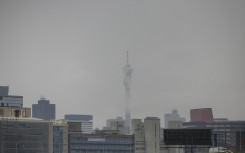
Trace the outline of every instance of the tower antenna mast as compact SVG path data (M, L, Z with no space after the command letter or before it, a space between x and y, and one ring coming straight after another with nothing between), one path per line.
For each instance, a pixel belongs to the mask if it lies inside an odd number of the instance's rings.
M126 64L124 68L124 79L125 95L125 122L124 126L125 134L129 134L130 130L130 123L131 119L130 110L130 100L131 90L130 92L131 85L131 81L133 69L131 67L129 63L129 54L127 50L126 55Z
M126 55L127 57L127 64L129 64L129 57L128 50Z

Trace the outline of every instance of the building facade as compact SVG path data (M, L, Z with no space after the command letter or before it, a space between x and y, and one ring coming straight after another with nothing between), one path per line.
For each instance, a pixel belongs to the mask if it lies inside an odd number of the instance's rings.
M190 114L191 122L204 122L213 121L213 117L212 108L200 108L198 109L192 109L190 110Z
M240 143L236 140L240 139L237 137L241 135L238 135L244 131L245 131L245 121L214 121L210 122L187 122L183 123L183 128L204 128L212 129L212 137L213 147L223 147L233 151L236 151L236 147L240 145Z
M15 117L30 118L31 116L31 108L26 108L10 107L0 107L0 117Z
M38 118L48 120L54 120L55 118L55 104L50 104L50 101L45 99L44 97L41 97L39 101L38 99L38 104L32 104L32 117L34 118Z
M25 118L31 117L31 108L29 108L23 107L23 96L16 96L10 95L8 94L9 90L9 87L7 86L0 86L0 117L27 117Z
M78 132L69 132L69 153L134 153L134 136L132 135L128 135L106 134L85 134Z
M68 125L66 120L57 120L53 122L53 153L68 153Z
M35 152L44 153L53 153L53 129L52 122L51 122L28 118L11 118L4 117L0 118L0 153L31 153Z
M131 134L134 134L135 136L135 153L160 153L161 144L160 129L160 119L156 117L146 117L144 120L144 122L141 121L141 119L132 119L132 127Z
M23 96L16 96L9 95L5 96L0 96L0 107L23 107Z
M106 120L106 127L103 128L106 130L118 130L120 134L124 134L125 132L125 128L124 130L125 124L124 126L125 121L124 120L122 117L118 117L115 119L110 119Z
M93 116L91 115L87 115L71 114L66 114L65 117L65 119L69 121L70 122L80 122L81 124L81 129L82 133L92 133L93 131Z

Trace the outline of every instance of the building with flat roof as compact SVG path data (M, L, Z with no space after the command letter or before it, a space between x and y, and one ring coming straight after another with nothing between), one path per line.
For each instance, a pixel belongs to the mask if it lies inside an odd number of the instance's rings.
M239 140L240 134L241 133L245 131L245 121L230 121L226 120L228 121L219 121L201 122L187 122L183 123L183 128L193 128L204 129L209 128L207 129L212 129L212 137L213 147L222 147L227 148L233 151L238 151L236 150L236 146L242 145L236 140Z
M7 86L0 86L0 117L31 117L31 108L29 108L23 107L23 96L18 96L10 95L8 94L9 90L9 87Z
M69 132L69 153L118 153L134 153L134 136L132 135L124 135L112 134L108 133L106 134L102 133L96 134L84 134L80 132Z
M30 118L31 116L31 108L21 107L23 108L11 107L0 107L0 117L15 117Z
M119 134L124 134L125 132L125 128L124 130L125 124L124 126L125 122L124 119L122 117L118 117L115 119L110 119L106 120L106 127L102 128L104 129L111 130L117 130L121 133Z
M191 122L202 122L213 121L213 117L212 108L200 108L198 109L192 109L190 110L190 114Z
M55 118L55 104L50 104L50 101L45 99L44 97L41 97L39 101L38 99L38 104L32 104L32 117L34 118L38 118L48 120L54 120Z
M0 107L19 107L19 108L23 107L23 96L9 95L9 86L0 86Z
M9 86L0 86L0 96L7 96L9 92Z
M0 153L30 153L34 152L45 153L53 153L53 127L52 122L41 120L29 118L17 118L4 117L0 118Z
M161 147L160 142L161 144L160 131L160 119L156 117L146 117L144 120L144 122L141 121L141 119L132 119L131 126L132 124L132 127L131 134L135 135L135 153L160 153L160 149Z
M19 107L19 108L23 107L23 96L18 96L9 95L5 96L0 96L0 107Z
M68 122L80 122L81 124L81 129L82 133L92 133L93 131L93 117L92 115L88 115L74 114L66 114L65 117L66 120L68 120Z

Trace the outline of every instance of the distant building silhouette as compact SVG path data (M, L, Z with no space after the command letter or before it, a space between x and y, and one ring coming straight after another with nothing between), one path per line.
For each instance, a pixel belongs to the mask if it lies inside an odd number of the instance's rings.
M7 96L9 91L9 86L0 86L0 96Z
M213 117L212 108L200 108L198 109L194 109L190 110L190 114L191 122L202 122L213 121Z
M172 121L176 121L185 122L185 118L181 117L179 116L181 115L179 115L177 110L172 110L172 113L169 114L165 114L164 117L164 126L165 128L169 128L169 122Z
M50 101L45 99L44 97L41 97L39 101L38 99L38 104L32 104L32 117L34 118L38 118L42 119L49 120L55 119L55 104L50 104Z
M102 128L105 130L118 130L120 134L124 134L125 130L124 129L124 124L125 122L123 118L122 117L118 117L115 119L110 119L106 120L106 127Z

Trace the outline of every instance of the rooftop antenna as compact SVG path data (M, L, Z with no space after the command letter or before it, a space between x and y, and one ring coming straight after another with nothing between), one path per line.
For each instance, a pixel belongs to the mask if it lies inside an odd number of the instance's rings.
M42 95L41 97L40 95L40 100L45 100L46 99L44 95Z

